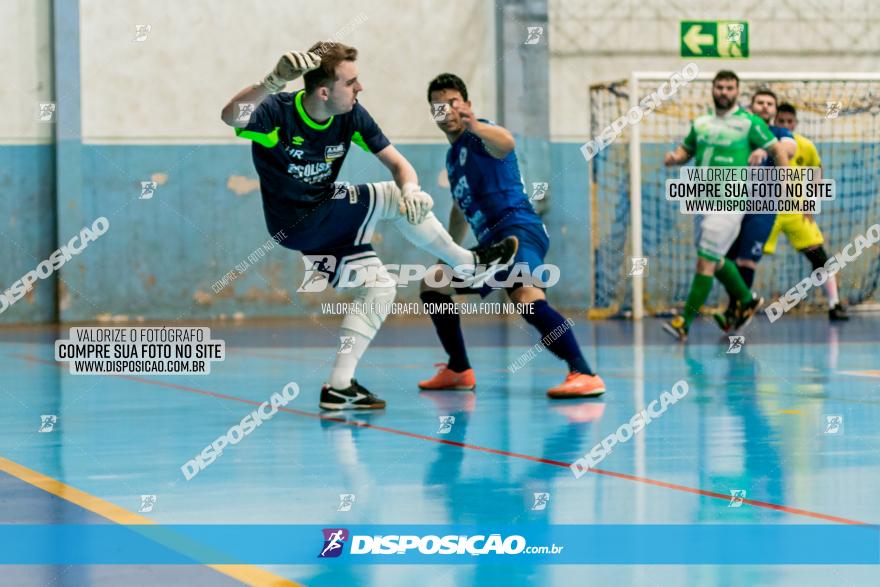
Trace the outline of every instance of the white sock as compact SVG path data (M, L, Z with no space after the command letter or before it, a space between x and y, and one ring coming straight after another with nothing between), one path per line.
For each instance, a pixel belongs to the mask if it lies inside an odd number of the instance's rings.
M353 302L359 305L363 311L353 311L346 314L340 328L340 343L328 383L334 388L341 389L349 387L359 361L386 318L396 294L396 286L377 256L351 262L350 266L376 270L365 284L354 289L355 296Z
M832 309L839 303L839 297L836 280L835 276L829 276L824 285L826 293L828 300L829 308Z
M330 386L336 389L345 389L351 385L351 380L354 376L355 370L359 361L370 344L371 339L353 330L348 329L343 326L340 330L340 337L354 337L353 345L343 345L341 340L331 373L329 381ZM351 338L346 338L347 342L351 342ZM342 348L348 352L339 352Z
M475 265L474 253L455 243L452 238L431 211L419 225L410 224L406 218L402 216L395 221L395 226L411 243L437 257L453 267L460 265Z

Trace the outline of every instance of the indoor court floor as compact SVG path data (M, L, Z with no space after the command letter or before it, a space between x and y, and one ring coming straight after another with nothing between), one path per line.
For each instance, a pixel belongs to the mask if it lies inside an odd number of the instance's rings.
M599 399L552 401L543 392L565 375L561 364L546 351L514 374L506 368L534 343L531 329L517 321L462 320L478 382L476 392L419 392L417 386L444 357L427 320L389 320L360 365L357 380L389 403L383 412L338 414L319 411L316 398L335 354L336 333L328 321L212 327L212 338L226 341L227 357L204 376L70 376L66 365L54 362L53 341L67 337L67 327L10 328L0 332L0 520L4 524L277 524L328 527L395 524L497 526L579 524L851 525L880 523L880 347L880 317L855 313L849 324L831 325L824 316L786 316L772 325L762 317L750 325L738 353L708 320L696 323L686 347L662 333L659 321L576 321L575 331L588 359L605 381L608 391ZM317 560L321 536L305 546L310 564L221 567L190 565L52 565L3 567L2 585L215 585L250 584L455 586L462 585L879 585L878 565L651 564L647 565L521 564L373 565ZM292 380L302 392L277 414L187 482L180 466ZM689 393L628 442L618 444L594 470L577 479L567 467L680 379L688 383ZM539 508L534 493L548 494Z

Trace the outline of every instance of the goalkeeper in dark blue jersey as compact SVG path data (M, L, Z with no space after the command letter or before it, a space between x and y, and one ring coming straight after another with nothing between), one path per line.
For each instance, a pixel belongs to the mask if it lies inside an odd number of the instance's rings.
M349 352L337 354L328 383L322 387L319 404L324 409L382 409L386 404L353 379L356 365L389 312L396 290L396 283L379 260L371 244L377 221L390 220L410 242L455 267L464 277L480 283L509 264L516 253L517 241L513 237L467 250L455 243L432 213L432 198L420 189L417 175L411 164L396 150L357 98L363 87L356 64L357 50L337 42L316 43L309 51L284 53L274 70L259 83L244 88L226 104L220 117L241 137L252 141L253 160L260 180L265 220L270 233L287 235L278 241L287 248L303 252L312 277L320 272L335 287L343 271L360 270L368 276L364 284L353 288L358 306L372 310L345 315L339 335ZM341 165L352 143L374 154L389 170L394 180L353 186L335 184ZM282 92L288 82L303 76L305 89L291 93Z

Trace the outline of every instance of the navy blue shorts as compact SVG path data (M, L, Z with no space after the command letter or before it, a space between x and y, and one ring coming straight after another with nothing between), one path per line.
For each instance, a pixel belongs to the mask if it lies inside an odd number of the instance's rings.
M776 218L776 214L746 214L743 218L739 234L727 253L726 257L733 260L740 259L747 259L757 263L762 258L765 244L772 230Z
M528 224L503 228L492 234L492 242L497 242L509 236L516 236L519 241L518 250L514 260L514 265L521 263L528 267L530 275L535 275L535 269L544 263L544 259L549 249L549 238L544 224ZM497 288L492 282L505 282L513 269L508 269L499 272L480 288L464 291L460 290L456 293L478 293L483 299ZM523 285L519 284L507 289L512 290Z
M345 263L377 256L371 242L379 214L376 210L376 196L371 185L367 184L352 186L337 184L333 196L302 216L294 226L282 229L286 236L277 241L286 248L302 252L307 263L312 262L312 270L326 274L329 282L334 286ZM270 232L275 228L270 226Z

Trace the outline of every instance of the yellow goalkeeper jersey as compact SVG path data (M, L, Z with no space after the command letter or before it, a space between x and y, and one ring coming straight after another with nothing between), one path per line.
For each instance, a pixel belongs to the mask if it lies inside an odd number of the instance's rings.
M790 165L794 167L821 167L821 160L817 150L813 142L799 133L793 133L795 140L797 144L797 148L794 156L790 161Z

